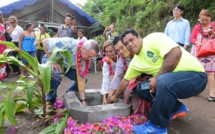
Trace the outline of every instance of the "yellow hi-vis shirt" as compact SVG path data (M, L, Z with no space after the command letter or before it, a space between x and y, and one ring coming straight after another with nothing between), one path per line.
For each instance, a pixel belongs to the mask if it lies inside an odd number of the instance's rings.
M136 77L143 73L149 75L156 76L160 69L164 61L164 56L174 48L179 46L182 51L182 55L180 60L173 72L185 71L204 72L205 72L204 68L203 67L196 57L193 57L192 55L182 48L171 39L169 37L162 33L153 33L142 39L144 40L143 41L142 46L140 53L139 54L134 56L124 77L127 80L131 80L131 79Z

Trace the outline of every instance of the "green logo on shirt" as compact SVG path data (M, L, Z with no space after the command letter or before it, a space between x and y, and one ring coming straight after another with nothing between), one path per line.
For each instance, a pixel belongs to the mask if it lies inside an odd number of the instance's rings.
M147 51L147 56L150 58L154 57L154 53L150 51Z
M154 61L154 63L161 57L157 55L156 55L152 52L151 51L147 51L147 55L149 58L153 58L151 59L153 63Z

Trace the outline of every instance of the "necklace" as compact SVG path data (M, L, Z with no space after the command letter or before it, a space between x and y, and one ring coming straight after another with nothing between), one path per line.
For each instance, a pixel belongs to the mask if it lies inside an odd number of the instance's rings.
M83 78L85 78L89 71L90 65L90 61L88 60L85 61L85 68L83 71L82 66L81 61L82 63L81 54L81 47L83 46L84 42L79 42L76 53L76 61L77 59L76 64L77 62L76 66L78 71L78 74Z
M112 67L112 63L111 65L112 61L108 56L106 56L102 59L104 60L102 61L107 63L109 68L109 73L111 75L109 76L114 75L113 68Z
M126 72L128 67L127 65L126 58L122 57L123 67L124 71ZM131 59L133 59L133 56L135 55L131 55Z
M123 68L126 73L127 67L126 58L122 57L123 67Z

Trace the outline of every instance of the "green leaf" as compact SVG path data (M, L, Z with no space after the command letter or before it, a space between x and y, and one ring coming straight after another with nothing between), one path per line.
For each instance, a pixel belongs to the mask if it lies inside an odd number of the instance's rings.
M16 113L21 112L23 112L27 107L27 105L23 103L18 103L20 104L16 104L15 109L16 109Z
M12 42L0 41L0 44L4 44L9 48L17 48L15 44Z
M113 127L112 129L115 131L119 130L118 129L118 127Z
M57 127L56 123L53 124L45 128L41 131L40 130L39 134L48 134L56 132L55 131L56 125Z
M28 102L30 109L32 106L32 100L34 92L34 85L29 85L27 91L27 96Z
M67 122L66 124L68 117L68 111L67 113L64 118L63 118L59 124L57 124L57 126L55 130L55 134L62 134L64 129L65 129Z
M16 96L15 99L15 101L26 101L26 97L22 96Z
M25 69L33 75L36 76L38 76L38 62L36 57L32 57L31 55L24 51L19 51L19 55L20 55L24 58L25 58L28 63L32 68L34 71L32 71L32 70L28 68L23 68Z
M55 58L58 57L60 56L58 55L64 56L62 57L66 58L67 62L67 67L65 68L67 68L66 72L70 69L72 62L72 57L71 53L67 50L59 49L60 48L55 48L54 51L53 51L51 56L48 61L51 61L51 63L55 62L59 62L59 58Z
M11 64L12 63L16 65L18 65L22 67L33 75L36 76L38 75L38 62L36 57L32 57L31 55L24 51L17 48L13 48L15 49L7 49L3 52L3 56L4 58L7 62L7 63ZM18 54L25 58L30 66L31 66L34 71L33 71L29 68L27 67L20 61L13 56L8 56L9 51L10 52L18 52ZM3 60L0 60L1 63L4 62ZM2 57L0 57L0 59L2 59Z
M0 127L0 134L4 134L3 127Z
M2 102L0 105L0 128L3 127L4 123L4 104Z
M19 60L12 56L7 57L9 56L7 56L8 52L6 51L5 50L3 54L4 56L5 57L0 56L0 63L2 64L7 62L8 64L12 64L17 65L23 68L29 72L34 75L37 75L37 71L36 70L35 72L30 69L30 68L25 65ZM19 50L19 54L20 54L28 58L28 60L32 61L28 63L31 65L34 63L35 64L35 59L32 58L34 57L32 57L27 53L23 51ZM36 69L34 68L37 68L38 64L36 67L36 65L32 65L34 66L32 67L35 71ZM30 59L31 58L33 59Z
M46 93L48 93L50 89L51 75L51 71L50 62L45 63L47 64L40 64L39 66L40 78L42 81L43 82Z
M41 106L39 109L36 109L35 108L34 113L38 115L42 115L43 114L43 110Z
M32 100L33 104L42 104L42 101L40 99L36 98L35 98Z
M5 106L5 112L7 116L7 117L12 124L14 125L18 125L16 121L15 120L15 96L22 91L23 87L19 87L19 86L13 90L9 92L7 92L5 100L4 108Z
M13 85L9 84L0 82L0 90L3 89L7 88L14 89L16 87Z

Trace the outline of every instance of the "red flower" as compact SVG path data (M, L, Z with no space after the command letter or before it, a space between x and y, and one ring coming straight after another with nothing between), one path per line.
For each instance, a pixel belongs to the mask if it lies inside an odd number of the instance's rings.
M86 77L87 73L88 74L90 66L90 61L88 60L85 61L85 70L82 70L82 66L81 61L82 63L81 54L81 47L83 46L84 42L80 42L78 45L78 47L76 53L76 60L77 66L76 64L77 68L75 68L79 70L78 71L79 75L83 78Z

